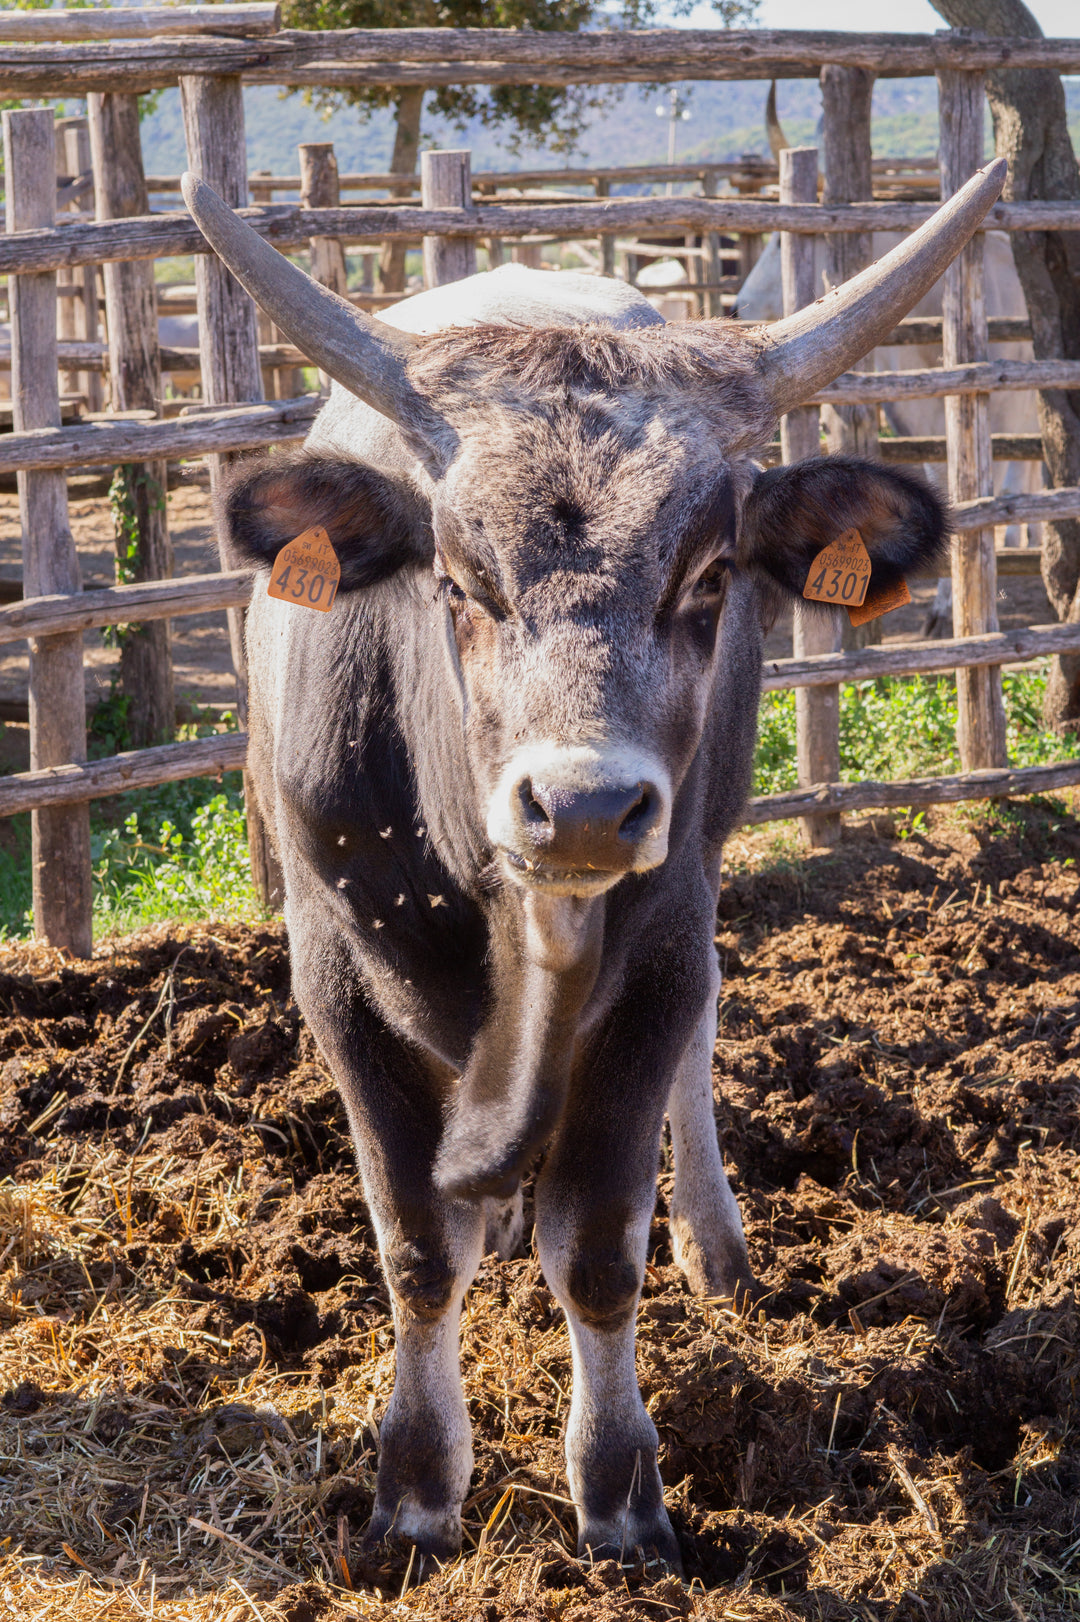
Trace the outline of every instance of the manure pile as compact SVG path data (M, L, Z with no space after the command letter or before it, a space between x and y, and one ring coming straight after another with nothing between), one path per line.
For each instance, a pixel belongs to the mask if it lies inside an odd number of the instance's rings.
M566 1332L532 1257L484 1264L464 1307L463 1367L477 1450L463 1558L416 1588L404 1550L363 1551L379 1424L394 1372L388 1307L337 1093L290 1000L283 931L215 925L123 939L76 966L37 946L0 949L0 1416L0 1618L73 1622L326 1622L343 1617L489 1622L650 1622L675 1617L892 1622L1033 1622L1080 1614L1080 1439L1077 1434L1080 1087L1080 825L1071 815L1033 806L1005 811L998 825L951 817L903 840L883 820L848 831L838 853L790 863L762 860L764 838L736 839L717 930L725 977L716 1070L724 1146L768 1306L750 1319L689 1297L672 1263L664 1219L670 1182L665 1158L639 1326L638 1374L661 1439L661 1466L687 1579L576 1560L559 1443L571 1380Z

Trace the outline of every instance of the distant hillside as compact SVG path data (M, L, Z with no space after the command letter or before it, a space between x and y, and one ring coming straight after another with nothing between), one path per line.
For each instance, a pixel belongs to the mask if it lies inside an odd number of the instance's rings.
M354 109L344 108L325 121L296 94L283 96L273 88L259 87L245 91L249 167L279 173L296 172L298 142L333 139L341 169L378 172L387 166L391 142L391 115L379 112L366 124ZM768 85L758 82L702 83L683 87L692 116L679 130L678 158L730 160L747 151L767 152L763 110ZM607 165L659 162L666 158L667 121L655 113L666 92L627 86L590 124L576 160ZM878 80L874 97L873 147L878 155L932 156L937 148L936 85L933 79ZM471 147L475 169L556 166L568 161L531 148L514 155L506 135L476 124L463 132L429 119L424 128L425 144ZM178 91L167 91L143 126L145 161L150 173L177 172L185 161ZM817 81L781 81L778 90L779 115L788 138L795 142L813 141L821 110ZM1065 81L1074 142L1080 147L1080 78Z

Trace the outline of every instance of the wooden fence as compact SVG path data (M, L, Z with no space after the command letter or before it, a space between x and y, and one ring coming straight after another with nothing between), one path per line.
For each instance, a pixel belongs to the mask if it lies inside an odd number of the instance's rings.
M137 93L179 82L190 162L277 247L312 250L315 273L333 286L344 245L427 240L427 277L445 281L467 272L476 239L613 241L617 235L700 233L702 238L781 231L788 309L815 295L805 269L813 236L825 236L832 266L849 276L868 260L872 230L910 230L934 212L930 202L874 199L868 109L873 76L937 73L941 103L941 194L952 195L982 159L983 73L1001 65L1080 69L1080 42L798 33L657 31L561 35L485 30L361 30L313 35L277 30L273 5L6 14L0 22L2 95L87 94L97 217L64 216L85 194L85 176L69 175L58 218L54 118L47 107L5 113L6 231L0 239L0 271L9 277L14 432L0 437L0 471L17 471L24 512L24 600L0 609L0 642L30 640L31 771L0 780L0 815L32 811L35 929L75 953L90 951L88 800L245 764L243 733L86 761L81 632L96 625L155 624L213 608L230 610L243 715L242 613L251 579L235 572L183 580L151 579L84 593L67 523L65 469L112 464L160 471L170 459L209 456L212 480L228 456L306 435L319 398L263 399L264 368L294 366L305 357L259 332L256 313L183 212L152 213L138 144ZM993 497L988 476L993 455L1038 455L1037 443L993 441L985 407L992 389L1080 388L1080 361L1001 362L990 359L989 342L1023 335L1016 323L987 323L981 297L981 237L949 272L943 318L902 324L896 339L943 342L942 368L845 374L783 423L785 455L817 449L824 405L831 449L860 448L879 402L931 395L947 399L945 440L879 447L892 459L947 458L956 519L952 559L956 636L950 641L838 651L831 628L797 620L795 657L768 664L765 688L794 688L799 696L799 790L750 802L748 822L798 816L814 839L834 838L842 811L1041 791L1080 781L1080 764L1011 771L1004 752L1000 666L1080 650L1080 625L1050 625L1005 635L997 629L994 525L1080 516L1080 488ZM433 154L424 165L419 205L398 198L352 207L308 184L300 201L247 206L242 84L574 83L803 76L823 72L828 186L819 201L816 153L783 153L777 200L754 195L506 200L469 186L467 155ZM838 685L883 674L957 672L962 772L954 777L881 784L837 782ZM194 362L193 352L159 352L152 260L194 254L203 404L185 417L155 415L163 360ZM81 268L104 266L108 339L67 329L58 343L56 311ZM57 366L88 376L108 369L111 397L126 416L63 423ZM1080 203L1002 203L989 213L987 230L1080 230ZM274 864L252 816L255 877L272 893ZM610 184L611 171L560 171L559 184ZM387 177L347 177L360 191ZM506 188L511 176L476 177Z

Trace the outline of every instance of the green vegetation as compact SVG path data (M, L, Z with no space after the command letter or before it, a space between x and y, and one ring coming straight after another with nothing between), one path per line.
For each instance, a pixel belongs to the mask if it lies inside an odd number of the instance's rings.
M253 918L264 916L250 879L240 773L228 773L222 781L195 779L96 803L91 810L91 845L94 868L94 936L129 932L166 919ZM0 847L0 940L20 939L31 934L30 818L26 815L11 819Z
M956 742L956 700L953 679L943 676L935 678L886 678L847 685L842 689L840 712L841 778L846 781L885 780L952 773L961 769ZM1009 758L1014 766L1032 766L1080 756L1080 737L1047 733L1040 716L1048 669L1043 663L1003 675ZM762 701L754 787L755 794L782 792L796 787L795 730L795 692L768 693Z

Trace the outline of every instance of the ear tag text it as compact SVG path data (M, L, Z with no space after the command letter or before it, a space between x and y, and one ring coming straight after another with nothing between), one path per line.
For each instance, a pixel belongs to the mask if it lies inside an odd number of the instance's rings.
M804 598L836 606L861 607L866 597L871 571L871 561L858 529L852 529L845 532L816 555L811 565L803 591Z
M316 527L306 531L286 544L275 556L266 593L272 598L321 612L329 611L335 600L341 577L340 565L325 528Z

